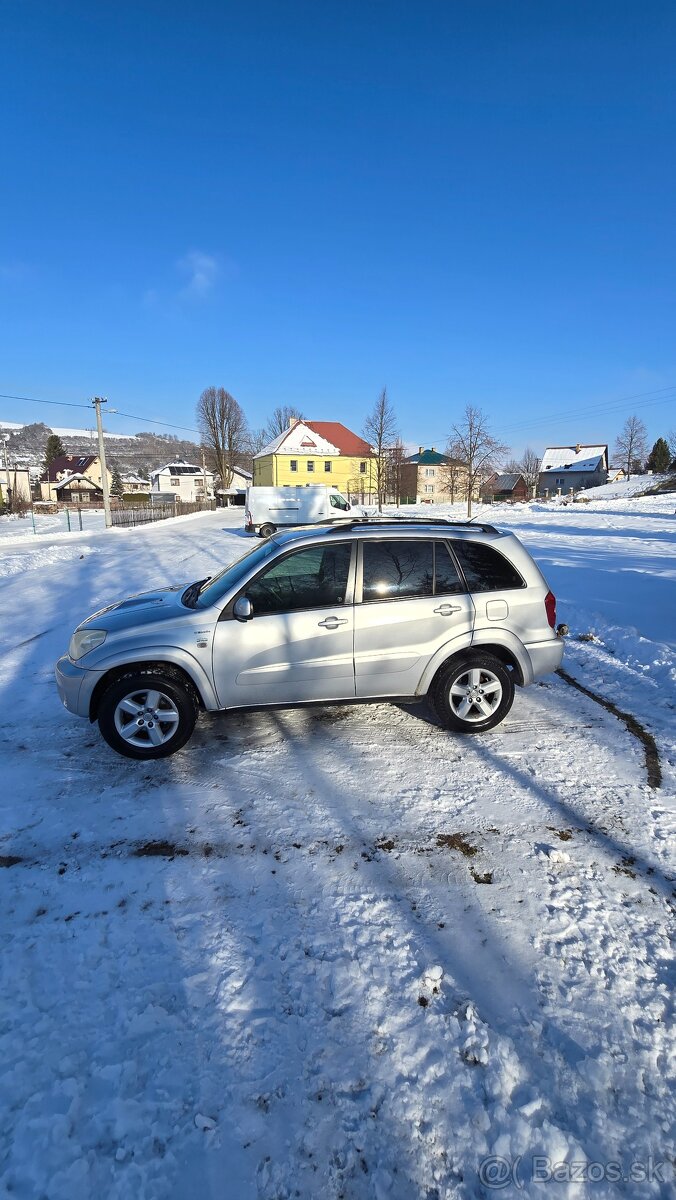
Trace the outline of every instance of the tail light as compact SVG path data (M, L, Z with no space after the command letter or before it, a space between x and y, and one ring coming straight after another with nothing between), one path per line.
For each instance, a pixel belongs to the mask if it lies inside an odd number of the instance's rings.
M248 509L246 510L245 511L245 521L248 525L252 523L252 518L251 513Z
M549 591L546 596L544 601L548 623L553 630L556 624L556 599L553 593Z

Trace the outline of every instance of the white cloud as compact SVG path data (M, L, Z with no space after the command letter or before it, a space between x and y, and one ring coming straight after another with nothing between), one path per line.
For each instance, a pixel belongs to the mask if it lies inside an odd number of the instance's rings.
M220 271L219 264L216 258L201 251L195 250L187 254L177 262L177 268L187 280L180 294L193 299L203 299L213 290Z

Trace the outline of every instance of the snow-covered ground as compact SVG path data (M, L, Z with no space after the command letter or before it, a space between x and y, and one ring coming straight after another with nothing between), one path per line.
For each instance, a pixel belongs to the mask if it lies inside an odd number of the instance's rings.
M475 740L443 732L425 709L386 705L202 717L188 747L164 763L138 764L114 756L94 729L61 709L53 686L52 665L81 617L119 595L208 573L243 550L242 513L217 512L141 528L0 543L2 758L0 814L2 973L0 1041L0 1195L24 1200L193 1199L444 1200L523 1192L533 1196L671 1196L673 1192L673 959L670 954L676 751L676 524L674 496L482 509L479 517L514 529L541 563L571 630L565 667L573 676L639 718L657 739L665 779L660 791L647 787L642 747L612 715L555 677L519 694L505 724Z

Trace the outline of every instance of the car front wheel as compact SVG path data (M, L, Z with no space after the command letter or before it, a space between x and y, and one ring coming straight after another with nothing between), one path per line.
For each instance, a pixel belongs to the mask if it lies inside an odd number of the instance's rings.
M473 654L456 661L439 673L431 690L431 697L434 708L441 722L446 728L465 733L476 733L488 730L499 724L511 709L514 696L514 683L510 673L502 662L490 655Z
M136 759L155 759L169 756L181 748L191 736L197 719L198 707L195 695L179 679L152 672L134 672L117 679L104 693L99 704L98 722L101 733L108 744L121 755Z

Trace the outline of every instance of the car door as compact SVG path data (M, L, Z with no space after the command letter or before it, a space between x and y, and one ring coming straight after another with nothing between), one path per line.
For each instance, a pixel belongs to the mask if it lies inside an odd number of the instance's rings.
M227 605L216 627L213 651L214 678L219 701L224 708L353 698L355 694L353 655L353 541L334 541L293 550L264 568L239 592L250 600L253 614L249 620L238 620L234 612L237 596Z
M356 696L363 697L415 695L423 671L436 651L453 642L470 644L472 634L474 607L446 544L441 538L396 538L364 539L360 544L355 601L355 670Z

